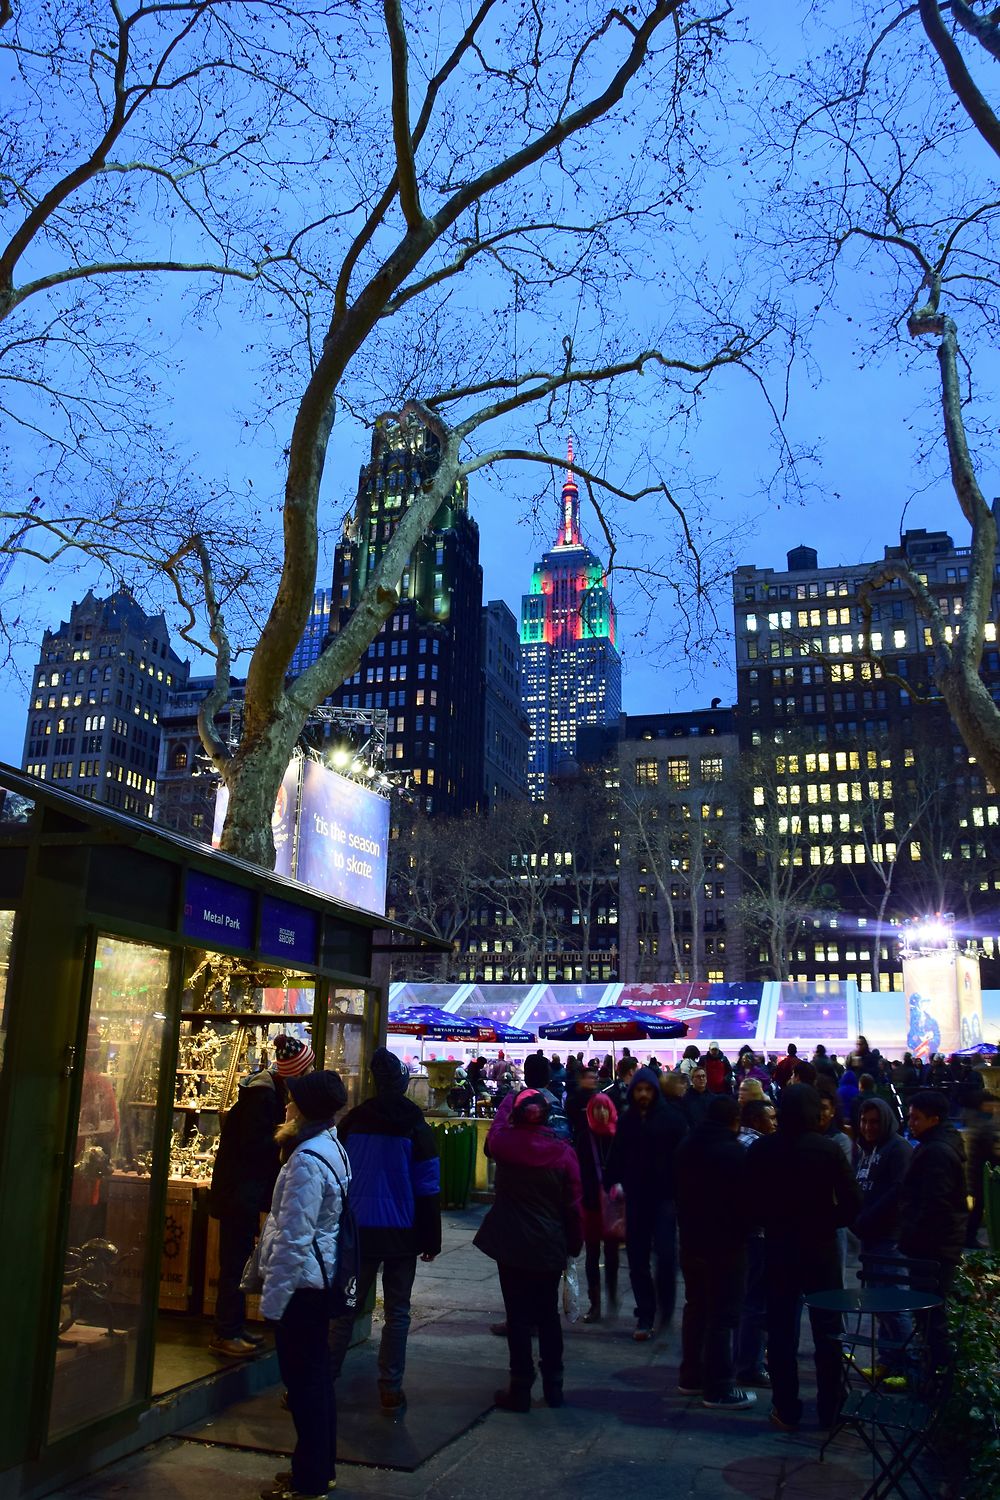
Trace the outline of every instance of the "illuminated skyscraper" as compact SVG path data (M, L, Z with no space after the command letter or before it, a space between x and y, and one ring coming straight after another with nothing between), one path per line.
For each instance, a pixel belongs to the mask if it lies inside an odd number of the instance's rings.
M430 528L415 548L399 583L400 603L361 658L357 669L328 700L335 707L388 710L388 767L400 779L407 778L412 795L428 813L452 817L476 808L483 797L483 671L480 657L482 590L478 527L469 514L464 480L442 505ZM329 628L335 633L349 619L403 512L433 477L440 459L442 432L407 406L400 412L381 415L373 433L371 461L361 469L356 506L335 553Z
M581 537L578 488L573 475L573 441L569 441L567 474L562 492L560 526L554 547L545 554L533 573L531 592L522 598L521 624L523 705L532 729L528 782L531 796L544 797L548 778L558 770L560 763L576 757L578 727L585 724L616 725L621 707L621 661L615 645L616 617L601 561L584 544Z

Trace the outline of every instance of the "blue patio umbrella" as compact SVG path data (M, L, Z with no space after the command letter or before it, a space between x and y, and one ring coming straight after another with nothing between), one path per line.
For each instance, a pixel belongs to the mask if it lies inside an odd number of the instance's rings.
M621 1006L605 1006L594 1009L539 1028L539 1035L547 1039L570 1040L588 1038L612 1041L619 1040L676 1039L685 1037L688 1032L687 1023L646 1014Z
M533 1043L538 1039L534 1033L488 1017L469 1017L469 1022L478 1029L480 1040L507 1044L520 1043ZM485 1036L484 1033L493 1033Z
M428 1037L441 1040L449 1039L474 1041L479 1040L479 1031L477 1026L456 1015L452 1015L436 1007L426 1006L412 1006L398 1010L390 1016L387 1026L387 1033L391 1035L408 1035L420 1038Z

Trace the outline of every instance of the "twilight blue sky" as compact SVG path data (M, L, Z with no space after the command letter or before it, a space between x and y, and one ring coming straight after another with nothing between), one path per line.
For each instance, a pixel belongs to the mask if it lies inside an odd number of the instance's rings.
M919 443L937 399L933 351L905 363L891 347L877 360L868 354L868 330L882 331L894 308L886 270L846 262L838 296L810 329L807 354L793 369L784 431L792 444L816 451L804 473L809 485L800 502L768 485L776 465L772 424L758 388L736 369L715 376L697 422L674 435L667 424L657 449L675 457L683 492L694 495L715 520L711 530L720 539L738 528L735 560L781 568L786 550L803 542L816 548L823 567L878 558L904 525L948 528L961 544L967 537L949 489L941 444L929 459L918 460ZM240 394L247 382L244 328L221 305L212 325L186 321L182 300L163 293L164 328L185 373L172 392L172 436L197 470L253 483L262 508L274 514L282 480L276 458L288 420L279 412L274 419L275 441L241 421ZM716 695L730 702L734 692L727 599L720 597L721 632L711 649L696 661L686 661L676 648L679 627L668 598L659 598L649 619L624 575L615 585L626 711L646 712L704 706ZM485 598L503 598L517 614L535 560L555 536L560 475L552 479L549 505L532 517L528 501L539 485L538 468L509 466L470 481L470 508L480 527ZM765 55L795 75L803 52L823 44L801 27L811 8L764 0L747 12L756 46L734 49L729 68L747 109L734 108L730 128L746 131L766 80ZM698 254L717 264L745 214L752 227L766 211L765 174L733 178L731 169L708 178L700 197ZM16 561L7 582L15 610L53 624L88 587L107 588L107 581L89 569L58 578L25 560ZM338 524L355 491L358 466L367 456L367 435L344 424L335 428L324 487L328 534L318 582L328 583ZM24 647L0 677L0 759L19 763L24 729L27 678L35 651ZM623 468L633 461L659 414L646 403L636 411L635 432L621 432ZM995 390L998 373L991 358L976 365L976 389ZM580 462L588 464L588 432L584 424L572 432ZM641 560L649 542L622 543L622 561ZM599 529L583 505L584 536L599 551ZM985 150L972 142L970 167L990 173ZM996 482L987 463L982 486L991 495ZM19 461L30 471L31 453L22 445ZM780 403L780 380L771 387Z

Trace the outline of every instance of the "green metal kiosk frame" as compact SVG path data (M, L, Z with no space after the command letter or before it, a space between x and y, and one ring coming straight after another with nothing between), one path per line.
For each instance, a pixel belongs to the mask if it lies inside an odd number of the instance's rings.
M169 832L44 785L0 764L0 1323L6 1348L0 1371L0 1500L40 1495L172 1429L154 1420L153 1370L172 1138L176 1149L178 1055L194 972L285 974L293 970L313 1004L307 1021L318 1064L342 1068L352 1097L358 1097L372 1049L384 1035L384 992L371 975L377 935L405 929ZM115 1065L127 1070L134 1096L127 1104ZM109 1213L117 1226L114 1265L108 1234Z

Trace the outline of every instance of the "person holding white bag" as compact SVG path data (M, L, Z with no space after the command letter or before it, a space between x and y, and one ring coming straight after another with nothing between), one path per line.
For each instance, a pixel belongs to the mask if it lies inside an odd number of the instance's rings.
M568 1259L576 1259L582 1248L580 1168L573 1147L555 1137L547 1127L550 1103L540 1090L527 1089L503 1102L487 1137L487 1153L496 1162L495 1201L475 1237L476 1246L497 1262L505 1308L510 1377L509 1389L496 1392L495 1403L503 1411L528 1413L535 1374L531 1334L537 1327L543 1391L548 1406L563 1406L563 1340L559 1307L560 1281Z

